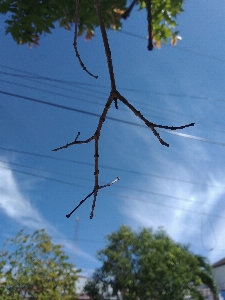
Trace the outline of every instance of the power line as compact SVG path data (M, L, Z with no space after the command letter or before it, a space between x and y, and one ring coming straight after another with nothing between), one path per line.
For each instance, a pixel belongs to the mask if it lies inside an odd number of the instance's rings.
M48 90L26 85L15 82L11 82L6 80L1 80L0 78L0 82L2 82L10 84L27 88L34 90L35 90L48 93L48 94L52 94L58 96L66 98L68 98L84 102L90 103L94 105L98 105L103 106L103 103L89 100L75 96L70 96L66 94L59 93L52 91L50 91ZM136 103L138 103L139 106L142 105L144 106L145 112L153 112L152 109L161 110L163 109L153 105L149 105L148 103L144 103L139 101L132 100L131 102ZM178 114L178 112L166 109L166 113L168 114L168 112L176 115ZM93 95L83 92L77 92L88 96L92 96L93 98ZM186 116L187 117L192 117L186 114L179 113L179 116L182 115ZM120 110L124 111L128 111L127 110L126 108L121 108L120 106ZM101 98L98 96L99 99L106 100L106 98ZM59 86L55 86L54 84L54 87L60 88ZM161 115L160 117L164 119L164 114L163 117ZM68 89L64 88L63 89L68 91ZM105 92L106 97L108 97L108 96ZM69 90L73 92L75 91L73 90ZM145 107L150 107L150 109L149 109ZM97 92L98 94L98 91L94 91ZM203 123L204 125L204 122L200 122Z
M203 205L212 206L214 205L211 205L206 203L206 204L201 201L193 201L189 199L181 197L171 196L173 195L164 194L156 192L148 191L141 189L132 188L127 186L124 186L120 184L115 187L120 188L128 190L135 191L148 194L164 197L168 197L174 199L186 202L189 202ZM77 176L55 172L50 171L28 166L21 164L0 160L0 162L7 163L5 164L10 164L21 167L40 171L60 175L64 175L66 176L75 178L86 181L93 182L93 180ZM69 182L60 180L61 181L56 180L53 178L26 172L18 170L15 171L26 175L28 175L38 177L44 179L60 182L60 183L72 185L77 186L79 185L73 184ZM4 168L9 169L11 168L5 167L1 167ZM14 171L16 170L14 169L10 169ZM224 186L220 188L225 188L225 186ZM83 187L81 186L79 186L79 187Z
M196 211L197 210L193 210L181 208L167 204L163 203L159 203L154 201L149 200L139 199L138 198L125 195L117 194L109 192L106 193L117 197L119 197L129 199L136 201L142 202L149 203L160 206L169 207L169 208L183 211L191 213L194 213L199 215L203 215L215 217L225 219L225 216L222 216L214 214L210 214ZM14 169L13 169L6 167L0 166L0 168L5 169L11 170L11 171L15 172L40 178L58 182L65 184L72 185L78 187L84 188L88 188L84 186L71 183L60 180L55 179L44 176L42 176ZM165 194L162 196L166 197L171 198L176 198L177 200L177 197L176 197L169 195L165 195ZM154 195L161 196L163 194L153 193ZM183 198L179 198L178 199L182 199Z
M42 179L44 179L56 182L61 183L68 185L84 188L88 188L87 187L79 185L66 181L61 180L48 177L47 176L39 175L27 172L20 170L10 168L2 166L0 166L1 169L5 169L10 170L14 172L20 173L22 174L31 176L36 177Z
M0 78L0 82L2 82L10 84L27 88L34 90L35 90L62 97L80 101L90 103L94 105L98 105L102 107L103 105L103 103L89 100L75 96L70 96L65 94L59 93L52 91L35 87L22 84L16 82L12 82L5 80L1 80ZM131 101L134 102L147 106L151 106L148 104L144 105L146 104L136 101ZM93 95L81 92L79 92L79 93L90 96L94 96ZM124 111L128 111L127 110L126 108L120 108L120 110ZM150 109L146 109L145 107L145 111L151 111L152 113L152 108ZM105 100L108 98L99 98L98 96L99 99ZM105 97L108 97L108 95L106 94L107 96ZM158 107L157 109L159 109Z
M59 85L59 83L68 85L67 84L68 82L71 86L71 83L66 81L56 79L47 77L49 79L48 80L44 77L40 75L23 76L22 77L20 73L18 74L0 71L0 75L1 74L14 77L21 79L23 79L34 82L33 81L43 84L41 85L45 85L60 89L68 91L74 92L74 89L71 89L67 87L63 87ZM96 89L91 88L87 87L90 85L84 83L74 82L73 87L74 88L84 89L83 88L84 85L86 90L100 94L106 96L109 94L100 91L96 91ZM53 82L57 81L58 85L49 83L49 81L53 81ZM94 95L90 94L85 93L85 94L89 96L93 96ZM21 73L26 72L21 70ZM42 80L47 81L47 83L42 81ZM105 88L109 88L107 87L105 86ZM83 93L84 95L84 92L82 92Z
M90 103L94 105L97 105L102 106L102 102L98 102L89 100L75 96L68 96L70 95L55 92L44 89L39 88L18 83L0 79L0 82L2 82L31 89L33 90L37 90L43 92L66 98L68 98L84 102ZM144 103L139 101L132 100L131 102L138 103L138 105L142 105L146 107L144 107L145 112L149 112L147 111L153 112L152 109L161 110L163 109L153 105L149 105L148 103ZM166 110L164 114L162 115L164 116L160 115L161 120L162 119L171 119L169 116L165 117L165 113L169 114L182 115L188 117L192 117L189 115L185 114L175 111L167 109ZM215 126L221 126L221 124L206 122L199 121L199 123L204 124ZM92 96L93 95L83 92L77 92L88 96ZM222 130L214 129L214 131L225 132L225 130ZM121 108L120 109L120 110L125 111L127 111L127 109ZM59 86L55 85L51 85L51 86L55 87L60 88ZM62 88L63 90L67 90L68 92L68 88ZM105 100L105 98L101 98L98 96L99 99L101 99ZM69 91L75 92L74 91L74 90L69 89ZM145 108L150 106L150 109ZM146 114L146 116L151 116L148 114ZM50 84L47 84L45 85L49 85ZM98 94L98 91L94 91L97 92ZM107 95L106 93L103 94Z
M126 169L109 166L104 165L100 164L99 167L106 169L114 170L116 171L130 173L149 177L153 177L155 178L168 180L181 182L184 183L197 185L214 187L215 188L224 188L225 186L221 186L204 183L188 180L178 178L174 178L165 176L148 173L141 172L133 170ZM93 167L94 165L93 163L89 163L75 160L68 159L47 155L31 152L13 149L4 147L0 147L0 150L17 153L28 155L49 159L67 162L72 163L89 166L89 167Z
M0 162L6 163L7 164L14 165L20 167L34 170L47 173L50 173L54 175L58 175L74 178L82 180L94 182L92 181L94 180L86 178L78 176L75 176L71 174L67 174L60 172L52 171L41 168L33 167L26 165L13 162L9 162L8 160L2 160L1 158ZM49 179L51 179L50 177Z
M28 74L28 76L22 76L26 79L37 79L51 81L72 86L77 85L89 87L91 86L96 88L97 87L108 89L110 89L110 86L81 82L73 81L59 80L61 79L52 78L21 70L9 67L2 65L0 65L1 67L9 69L15 70L22 73ZM123 87L119 87L123 90L134 92L143 93L147 93L164 96L178 97L181 98L191 98L201 100L213 100L225 102L225 100L223 99L210 97L193 95L188 95L172 93L166 93L147 90L142 90ZM21 74L19 74L4 72L0 71L1 74L19 77L21 78Z
M177 45L175 47L164 43L163 45L167 47L172 47L177 50L194 54L200 56L210 59L225 63L225 60L221 58L220 58L210 55L196 51L189 49L188 49L184 47L179 47L181 46ZM136 34L122 30L119 31L119 32L124 34L138 38L146 41L147 39L148 38L141 36L143 35Z
M123 198L132 199L132 200L141 202L150 203L155 205L167 207L169 208L183 211L196 214L201 215L209 216L224 219L225 221L225 216L221 216L216 214L209 214L201 212L195 211L197 210L192 210L183 208L179 208L168 204L155 202L153 201L141 199L138 199L134 197L123 195L119 195L110 193L112 195L119 196ZM108 193L110 192L106 192Z
M146 91L131 89L133 91L143 92L147 92L153 94L165 96L177 97L181 98L181 97L198 99L201 100L213 100L225 102L223 99L202 96L188 95L177 94L171 93L164 93L158 92ZM18 72L21 72L27 74L32 74L32 77L28 76L29 77L25 79L32 79L38 77L38 78L51 80L63 83L67 83L71 84L71 81L66 81L42 76L34 73L28 72L19 69L8 67L0 64L3 68L15 70ZM102 105L102 103L92 101L81 98L73 97L62 94L40 89L27 86L21 84L22 86L39 90L56 95L75 99L79 101L83 101L97 105ZM93 92L98 93L98 98L105 100L106 99L102 97L100 98L99 95L100 94L107 96L109 95L93 89L88 88L90 84L78 82L73 82L76 86L76 88L80 88L82 87L77 84L86 85L85 90L89 90ZM151 107L151 113L152 111L152 106L156 109L162 109L155 106L135 100L132 100L133 103L138 103L139 106L144 105L145 112L146 111L150 111L145 107L147 106ZM59 85L52 85L48 83L46 85L55 87L53 88L58 88L69 91L73 92L75 91L67 88L60 87ZM0 72L0 73L4 73L6 75L21 77L21 74L14 74L6 72ZM78 93L80 93L85 95L92 96L92 95L82 91ZM178 113L167 109L166 113L170 112L174 114ZM183 115L187 117L191 117L190 115L184 114L179 113L179 115ZM20 85L20 84L16 83L7 81L10 84ZM220 126L220 124L218 124L210 123L215 126L215 125ZM199 123L205 124L207 123L201 121ZM224 132L223 130L218 130L217 128L217 131ZM41 84L46 84L42 82L41 82ZM93 85L95 87L99 85ZM103 87L107 88L109 87L105 86ZM5 80L0 80L5 82ZM207 124L209 124L208 121ZM104 86L99 86L102 87ZM120 109L123 110L125 109Z
M98 114L86 111L74 108L63 105L58 104L46 101L36 99L29 97L24 96L16 94L9 93L4 91L0 90L0 93L5 95L14 97L29 101L35 102L41 104L42 104L59 108L63 109L77 112L81 113L98 117L100 117L100 115Z
M70 98L71 99L80 101L90 103L96 105L101 105L102 107L102 103L94 101L92 101L82 98L76 96L72 96L47 90L45 89L38 88L33 86L30 86L15 82L12 82L5 80L0 79L0 82L2 82L18 86L28 88L34 90L39 91L50 94L66 98ZM90 96L92 95L90 94L79 92L79 93Z
M5 95L14 97L29 101L35 102L37 103L55 107L62 109L63 109L80 113L89 115L94 116L99 118L100 116L101 115L95 113L78 109L50 102L36 99L33 98L20 95L7 92L0 90L0 93ZM158 130L168 134L171 134L180 136L191 139L197 140L203 142L209 143L222 146L225 146L225 143L211 140L192 135L184 134L179 132L169 131L171 130L158 129ZM145 127L147 126L140 124L136 123L115 118L107 116L107 119L110 120L130 125L147 128Z

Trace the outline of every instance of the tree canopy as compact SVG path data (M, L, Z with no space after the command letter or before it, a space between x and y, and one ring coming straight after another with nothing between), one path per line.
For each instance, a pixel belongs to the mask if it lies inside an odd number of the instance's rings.
M9 33L17 43L22 44L37 45L41 35L45 33L50 33L55 27L57 23L69 31L74 22L75 4L75 0L38 0L34 1L26 0L0 0L0 14L6 14L6 33ZM176 44L178 33L176 19L177 15L182 11L184 0L137 0L133 1L129 0L100 0L105 26L107 29L111 28L117 31L122 27L122 20L124 20L130 15L135 3L139 10L146 9L147 13L147 19L146 24L151 22L152 28L152 37L155 44L159 47L162 41L166 41L170 37L172 44ZM94 34L95 29L99 26L99 22L94 5L94 1L90 0L80 0L79 7L79 30L78 35L85 34L85 39L90 39ZM151 17L149 14L149 6L151 9Z
M98 252L97 256L103 265L93 273L93 278L85 285L85 292L89 294L92 298L98 300L105 299L110 295L116 296L120 299L126 300L145 300L149 299L154 300L184 300L185 296L190 296L194 299L200 300L204 299L198 288L203 284L207 285L211 290L215 300L217 297L217 290L214 282L210 265L206 258L193 254L188 250L188 246L182 245L175 242L167 235L163 229L159 229L154 233L152 229L143 229L137 232L133 232L128 226L121 226L119 230L107 236L108 244L105 248Z
M68 257L63 250L61 245L53 244L49 235L43 230L37 230L31 235L27 234L26 235L22 229L13 239L7 240L3 248L0 253L0 298L3 300L17 300L26 299L28 298L34 300L59 300L63 299L70 300L77 299L75 292L75 284L79 270L75 270L75 266L67 261Z

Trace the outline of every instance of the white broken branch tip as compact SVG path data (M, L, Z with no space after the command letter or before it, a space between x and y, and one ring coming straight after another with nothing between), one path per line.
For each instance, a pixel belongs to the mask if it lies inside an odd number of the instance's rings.
M121 179L118 177L111 183L113 184Z
M121 179L118 176L115 180L107 184L102 186L94 187L93 191L89 194L82 200L80 202L70 213L66 215L66 218L70 218L71 215L85 202L88 198L94 194L94 201L92 205L92 210L90 215L90 219L92 219L94 215L95 202L97 194L95 196L96 191L98 192L99 190L108 186L110 186L119 180Z

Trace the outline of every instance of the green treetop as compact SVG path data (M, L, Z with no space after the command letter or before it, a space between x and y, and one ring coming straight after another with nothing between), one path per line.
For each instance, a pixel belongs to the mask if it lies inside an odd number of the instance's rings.
M75 283L77 279L77 273L80 271L75 269L74 265L68 262L68 257L63 250L61 246L53 244L48 234L43 230L37 230L31 235L25 235L23 230L21 230L16 237L6 242L3 249L0 252L0 300L20 300L24 299L39 300L73 300L77 299L75 287Z
M0 14L6 14L6 33L9 33L17 43L22 44L37 45L41 35L44 33L50 33L57 23L69 31L74 22L75 4L75 0L37 0L33 1L27 0L0 0ZM172 44L176 44L178 33L176 20L176 16L182 11L184 0L139 0L135 1L127 0L100 0L101 4L103 15L105 25L107 29L111 28L118 31L122 26L122 20L126 19L131 13L135 4L140 9L146 9L148 16L146 22L151 21L151 28L153 40L159 48L161 42L171 38ZM95 28L99 27L99 23L95 9L93 0L79 0L79 35L85 34L86 39L90 39L94 34ZM151 7L151 18L149 14L149 7Z
M91 298L96 300L105 299L109 296L116 296L120 299L127 300L184 300L186 296L190 296L194 299L203 300L204 298L198 288L203 284L210 288L215 299L218 299L216 286L213 279L211 267L206 259L200 256L192 254L187 247L174 242L161 228L154 233L151 229L143 229L138 232L133 232L128 226L123 226L117 231L107 236L108 244L105 248L98 252L97 256L103 265L95 271L92 279L85 285L85 291Z

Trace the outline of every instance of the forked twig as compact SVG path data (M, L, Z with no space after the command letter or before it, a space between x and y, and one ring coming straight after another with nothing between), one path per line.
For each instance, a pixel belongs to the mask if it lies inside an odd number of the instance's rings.
M93 136L84 141L77 141L78 136L79 138L80 133L79 131L74 141L71 142L66 144L66 145L53 149L52 151L57 151L62 149L67 148L70 146L77 144L83 144L88 143L96 137Z
M90 197L94 194L95 188L91 193L82 200L70 213L65 216L68 218L84 203L89 197ZM118 176L115 180L109 183L102 186L99 186L98 189L99 190L108 186L110 186L119 180L121 179ZM92 210L90 215L90 219L94 218L93 217L94 209L92 206Z
M77 140L80 134L79 131L74 141L63 146L54 149L51 151L57 151L68 147L77 144L85 144L91 142L93 139L95 144L94 157L95 162L94 165L94 177L95 179L93 191L84 198L66 217L69 218L74 211L79 207L90 197L94 194L90 216L91 220L93 218L96 201L99 190L113 184L119 180L119 177L115 180L103 186L99 186L99 151L98 153L100 135L102 127L107 115L109 109L113 101L114 101L118 109L117 100L119 100L125 105L140 119L145 123L147 127L151 129L153 133L162 145L169 147L169 144L162 139L156 128L161 128L169 130L174 130L187 128L195 125L195 123L192 123L180 126L169 126L157 124L151 122L144 117L134 106L129 103L127 99L120 94L117 90L114 75L111 52L103 19L99 0L94 0L94 4L97 12L99 22L104 45L110 79L111 85L111 91L102 113L99 120L95 133L89 138L83 141L79 141ZM78 0L76 0L76 21L74 43L76 49L76 39L77 37L76 28L78 20ZM147 0L147 2L151 11L151 0ZM148 21L152 21L149 18L150 15L148 15Z
M74 16L75 21L75 25L74 38L74 44L73 42L75 52L79 62L83 70L85 71L91 76L97 79L99 77L95 75L94 75L90 72L89 72L84 64L81 59L80 55L78 51L77 44L77 30L79 15L79 0L76 0L75 17Z

